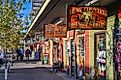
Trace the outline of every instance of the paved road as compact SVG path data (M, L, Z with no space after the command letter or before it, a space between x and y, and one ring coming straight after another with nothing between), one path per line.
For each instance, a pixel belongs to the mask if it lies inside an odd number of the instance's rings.
M60 77L56 75L58 74L52 73L48 70L43 68L42 68L29 68L25 69L14 69L10 71L9 75L8 80L65 80ZM0 80L4 80L4 76L3 73L0 73Z
M21 62L15 62L11 68L8 78L8 80L65 80L61 78L63 77L60 77L56 74L49 71L50 70L46 68L51 66L47 65L43 66L39 60L39 62L37 61L23 61ZM0 70L0 80L4 80L4 75L2 67Z

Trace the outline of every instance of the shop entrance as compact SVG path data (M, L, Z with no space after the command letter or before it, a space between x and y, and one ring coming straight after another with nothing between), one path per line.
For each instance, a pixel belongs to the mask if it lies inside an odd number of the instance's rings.
M95 42L94 47L94 65L99 71L98 70L99 74L98 72L99 76L106 77L106 37L105 33L95 33L95 37L94 42Z

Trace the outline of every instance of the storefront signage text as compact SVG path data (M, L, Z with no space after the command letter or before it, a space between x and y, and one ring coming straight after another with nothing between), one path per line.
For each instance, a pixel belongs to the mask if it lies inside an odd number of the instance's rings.
M55 38L66 37L67 35L67 29L66 25L61 26L52 24L47 24L49 25L45 25L45 37L50 38Z
M69 29L105 29L106 27L106 20L107 12L105 7L83 7L69 6L68 9L68 25Z

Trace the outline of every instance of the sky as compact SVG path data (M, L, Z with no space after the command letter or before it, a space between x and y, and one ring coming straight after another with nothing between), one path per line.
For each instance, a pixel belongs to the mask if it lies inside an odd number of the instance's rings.
M23 11L21 12L24 13L24 17L26 17L26 13L29 17L29 13L31 13L32 7L32 2L29 3L29 0L27 0L27 3L23 5L25 6L23 7L27 8ZM26 30L21 31L24 32L26 32ZM31 21L28 22L30 22L29 25L31 24Z
M29 3L28 1L30 0L28 0L26 4L23 5L26 7L26 8L24 12L25 14L29 14L31 12L32 8L32 2Z

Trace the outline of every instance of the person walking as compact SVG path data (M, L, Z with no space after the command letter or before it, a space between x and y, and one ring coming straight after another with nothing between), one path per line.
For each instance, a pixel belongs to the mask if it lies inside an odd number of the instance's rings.
M21 53L19 48L16 49L17 57L17 61L20 60Z
M31 53L29 49L28 48L25 52L26 61L27 60L29 60L29 57Z
M99 70L97 66L94 66L95 73L94 78L93 80L99 80Z
M24 55L24 50L21 46L20 51L20 59L22 62Z
M90 74L90 80L94 80L94 77L96 73L95 74L95 70L92 66Z
M83 69L81 64L79 67L79 80L83 80Z

